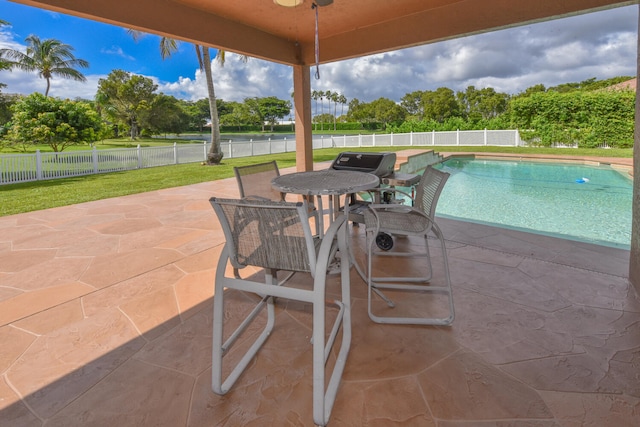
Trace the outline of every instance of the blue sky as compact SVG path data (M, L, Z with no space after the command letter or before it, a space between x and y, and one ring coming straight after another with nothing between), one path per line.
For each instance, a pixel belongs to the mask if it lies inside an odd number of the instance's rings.
M594 77L599 79L636 74L636 48L638 20L638 5L626 7L520 27L324 65L320 66L321 80L312 79L312 89L343 93L349 100L356 98L367 103L383 96L398 102L406 93L418 90L434 90L440 87L447 87L457 91L474 84L477 88L492 87L498 91L514 94L540 83L548 87L563 83L580 81ZM75 47L74 56L89 61L90 68L82 70L88 81L83 83L53 78L50 94L57 97L93 99L98 81L116 68L150 77L158 84L158 91L184 99L195 100L206 97L206 88L198 67L193 45L181 42L178 52L164 62L160 57L157 36L147 35L135 43L125 29L0 0L0 19L7 21L12 25L0 29L0 48L24 49L24 39L32 33L43 39L54 38ZM217 97L229 101L240 101L248 97L276 96L281 99L289 99L293 88L290 67L255 59L243 63L238 56L229 54L224 68L213 62L214 81ZM27 94L44 91L46 83L36 75L15 71L0 71L0 81L8 86L2 92Z

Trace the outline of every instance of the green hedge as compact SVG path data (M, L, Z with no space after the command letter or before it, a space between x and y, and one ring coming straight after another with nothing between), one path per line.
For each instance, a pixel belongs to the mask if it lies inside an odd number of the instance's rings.
M599 91L591 92L577 91L565 93L551 91L537 93L510 101L512 124L519 129L523 139L540 146L550 146L554 143L576 144L581 148L594 148L604 143L613 148L628 148L633 146L633 140L635 105L635 94L631 91Z

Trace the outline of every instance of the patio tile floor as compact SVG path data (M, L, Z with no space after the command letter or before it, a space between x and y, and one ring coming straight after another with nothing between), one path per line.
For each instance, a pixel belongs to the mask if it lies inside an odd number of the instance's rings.
M304 305L281 303L275 330L247 372L224 398L213 394L210 389L212 300L215 265L225 239L207 199L212 196L237 197L236 180L230 179L0 218L0 426L312 426L311 407L310 312ZM640 426L640 299L627 281L628 251L464 222L439 219L447 243L457 316L451 328L372 324L366 313L366 285L352 271L353 343L329 426L545 427L558 426ZM235 320L249 300L236 293L237 307L229 316ZM362 229L353 228L354 246L362 245ZM296 275L293 280L304 284L305 277ZM338 276L329 276L333 286ZM387 269L405 268L388 264Z

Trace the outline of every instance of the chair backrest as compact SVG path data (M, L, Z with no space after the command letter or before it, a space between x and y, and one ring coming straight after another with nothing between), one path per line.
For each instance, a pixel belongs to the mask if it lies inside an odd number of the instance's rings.
M316 255L315 244L310 227L306 204L302 202L294 203L264 200L210 198L210 202L218 217L225 235L228 252L232 266L239 269L248 266L255 266L269 269L308 272L315 276Z
M449 173L436 169L431 166L427 166L417 187L415 199L415 207L422 210L426 214L433 219L435 218L435 213L438 200L446 182L450 175Z
M234 167L234 171L239 188L241 198L251 197L272 200L283 200L282 194L271 187L271 180L276 177L280 176L279 170L276 161L271 161L262 163L238 167Z

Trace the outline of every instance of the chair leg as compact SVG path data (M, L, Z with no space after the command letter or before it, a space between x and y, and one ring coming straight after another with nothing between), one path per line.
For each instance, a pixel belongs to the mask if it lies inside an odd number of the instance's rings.
M453 322L455 315L447 255L443 235L434 223L432 230L439 241L442 254L444 281L444 286L416 285L411 283L428 283L431 279L434 272L428 247L428 239L425 234L424 239L426 247L425 252L420 254L428 258L429 273L427 279L423 277L399 277L379 278L373 277L373 262L375 239L371 238L367 242L367 274L368 296L368 313L371 320L377 323L390 324L438 325L449 325ZM449 315L445 317L405 317L381 316L374 314L372 306L373 292L381 289L391 289L412 292L435 293L445 294L447 298Z
M340 309L335 320L327 341L325 343L325 315L326 305L323 292L314 296L313 307L313 415L315 425L326 426L332 410L346 363L351 341L351 308L350 285L350 268L349 257L346 244L346 236L340 231L338 236L341 278L342 301L334 301ZM342 327L342 339L340 349L327 386L325 390L325 373L327 360L340 327ZM318 274L315 279L314 288L319 289L325 289L326 279L325 274Z
M256 306L223 344L224 322L224 271L228 258L226 248L220 257L217 269L213 313L212 358L212 390L217 394L223 395L227 393L248 365L269 336L275 323L275 316L274 299L270 296L264 296ZM267 322L263 330L225 379L222 374L224 356L229 350L237 339L246 328L265 307L267 308Z

